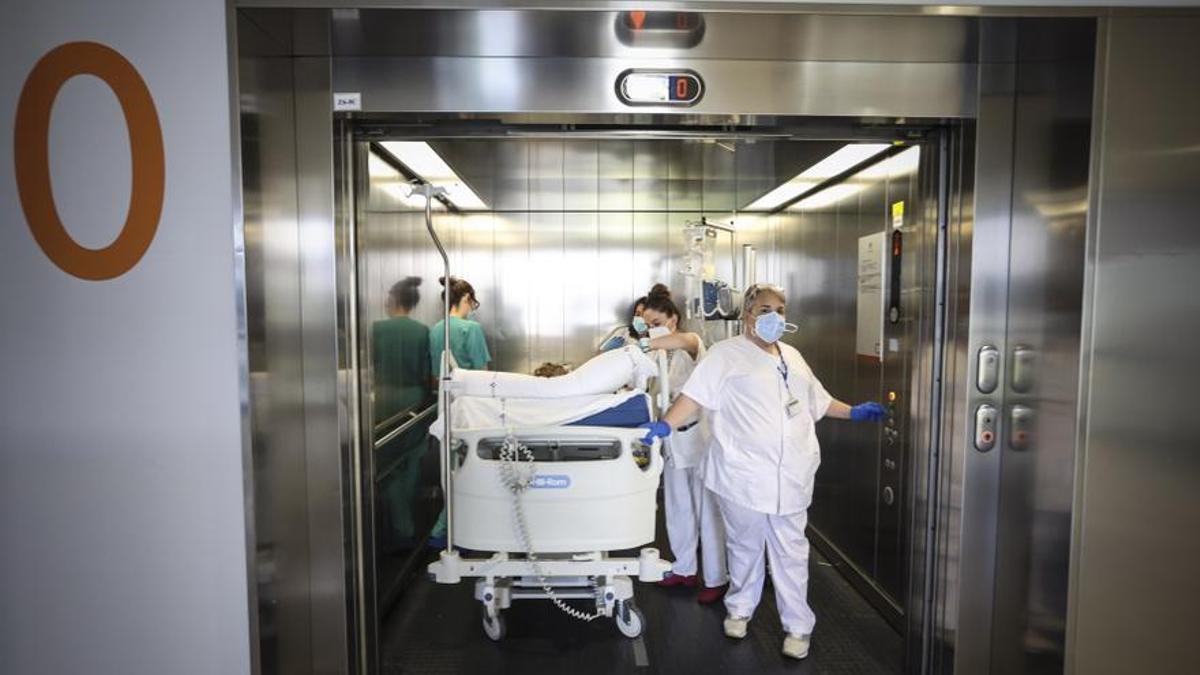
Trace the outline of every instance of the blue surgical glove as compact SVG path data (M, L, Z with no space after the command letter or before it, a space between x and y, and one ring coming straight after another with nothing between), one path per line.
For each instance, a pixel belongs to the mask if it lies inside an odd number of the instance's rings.
M641 425L641 428L647 429L647 434L640 441L646 445L651 445L655 439L664 439L671 435L672 430L669 424L663 421L656 421Z
M618 335L611 338L602 346L600 351L608 351L622 347L625 345L625 337Z
M850 415L850 419L854 421L877 421L883 419L886 413L886 409L879 402L869 402L856 405L851 408Z

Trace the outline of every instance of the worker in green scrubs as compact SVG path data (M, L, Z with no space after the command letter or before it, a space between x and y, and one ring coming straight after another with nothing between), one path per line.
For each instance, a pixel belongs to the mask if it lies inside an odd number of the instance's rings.
M450 334L451 352L457 367L472 370L485 370L491 359L482 326L471 318L474 311L478 309L479 305L475 292L470 283L463 279L451 277L448 285L445 278L439 279L443 286L443 301L447 292L450 298ZM430 355L432 372L436 375L440 374L444 337L443 321L439 321L429 331Z
M421 278L408 277L393 285L388 293L387 306L388 318L375 322L372 326L370 346L373 366L373 419L376 426L389 422L377 432L381 437L411 418L391 419L404 412L417 413L432 403L431 376L429 365L429 329L410 315L420 299L419 289ZM414 517L423 457L428 447L428 421L415 425L391 440L377 451L378 466L386 473L381 489L395 548L410 548L415 538L416 526Z
M438 280L443 285L442 300L449 294L450 308L450 350L457 368L474 370L485 370L491 360L482 326L470 317L480 304L470 283L461 278L451 277ZM431 371L437 377L440 373L445 338L443 321L439 321L429 330L430 360ZM443 548L446 543L446 515L443 509L430 535L429 546L435 548Z

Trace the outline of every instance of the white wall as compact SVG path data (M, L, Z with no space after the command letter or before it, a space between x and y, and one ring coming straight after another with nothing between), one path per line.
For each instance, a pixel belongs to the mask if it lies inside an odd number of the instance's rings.
M234 210L225 3L167 0L27 0L0 4L0 347L0 671L7 673L247 673L250 668L233 218ZM141 73L155 102L165 145L166 189L158 231L144 257L129 272L108 281L87 281L55 267L30 234L14 181L14 119L22 84L39 58L62 43L82 40L102 43L121 53ZM56 206L67 229L83 247L103 248L120 232L129 201L131 165L125 121L114 94L94 76L76 76L61 89L51 116L49 151Z

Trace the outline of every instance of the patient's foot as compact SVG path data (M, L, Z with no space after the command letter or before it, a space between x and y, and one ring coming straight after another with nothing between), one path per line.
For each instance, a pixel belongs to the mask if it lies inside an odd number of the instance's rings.
M694 588L697 584L697 575L678 575L673 573L669 573L665 578L657 583L662 587L681 587Z

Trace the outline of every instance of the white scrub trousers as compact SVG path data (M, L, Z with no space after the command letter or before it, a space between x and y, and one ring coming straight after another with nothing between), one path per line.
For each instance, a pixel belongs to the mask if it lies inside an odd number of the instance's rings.
M728 579L725 545L725 533L716 496L705 488L696 468L678 468L669 460L664 468L664 496L668 539L675 559L672 569L673 574L681 576L696 575L698 567L697 549L700 548L700 561L702 565L704 586L712 588L724 585Z
M726 542L731 586L724 599L728 615L751 618L760 600L765 579L764 552L769 558L772 578L783 629L790 634L811 634L815 623L815 616L807 602L809 543L805 536L806 511L785 515L774 515L750 510L724 498L718 497L727 537Z

